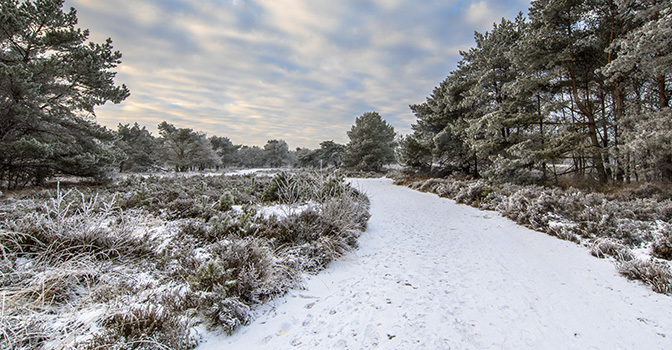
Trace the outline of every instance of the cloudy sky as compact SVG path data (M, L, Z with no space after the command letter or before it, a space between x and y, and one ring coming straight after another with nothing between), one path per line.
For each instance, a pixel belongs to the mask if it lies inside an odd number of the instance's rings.
M513 19L520 10L527 14L529 0L156 0L66 0L65 6L77 8L80 27L91 29L91 41L100 42L111 36L115 48L123 54L116 81L128 85L132 95L120 105L107 104L97 109L98 122L115 129L118 123L139 123L155 133L156 125L164 120L178 127L187 127L213 135L228 136L234 143L263 146L268 139L285 139L291 147L317 147L323 139L346 143L348 139L346 134L356 117L368 111L378 111L399 133L408 133L415 119L407 105L422 102L456 65L460 57L458 52L473 46L473 31L484 32L503 17Z

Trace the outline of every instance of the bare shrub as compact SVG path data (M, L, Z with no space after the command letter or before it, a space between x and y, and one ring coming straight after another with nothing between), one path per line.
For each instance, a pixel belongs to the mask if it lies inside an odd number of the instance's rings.
M189 324L175 315L158 306L152 305L141 305L117 312L106 318L101 324L106 330L97 334L89 341L79 344L79 346L88 349L187 349L192 348L196 345L196 341L189 333Z
M572 228L566 225L552 225L547 227L546 233L552 236L554 236L560 239L570 241L576 243L580 243L580 239L577 236L573 231Z
M633 256L627 248L627 247L611 239L605 238L601 238L594 241L592 245L590 250L592 255L599 258L604 258L608 256L616 257L620 257L620 260L632 260Z
M653 255L659 258L668 260L672 260L672 225L667 224L663 224L661 228L658 230L658 234L653 244Z
M672 272L669 265L664 262L656 261L652 259L647 260L635 259L626 260L618 259L617 266L620 273L632 280L640 280L650 285L655 292L666 294L672 294Z

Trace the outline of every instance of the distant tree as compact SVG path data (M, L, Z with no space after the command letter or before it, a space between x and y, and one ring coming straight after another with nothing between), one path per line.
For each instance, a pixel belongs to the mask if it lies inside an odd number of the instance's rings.
M118 124L116 145L124 153L125 158L119 161L119 172L130 171L146 171L163 163L165 156L160 141L155 138L144 126L142 128L136 123L132 126L129 124Z
M265 156L265 150L257 146L242 146L238 152L238 165L242 167L251 168L263 167L266 163Z
M297 164L301 167L311 167L315 168L322 167L339 167L342 163L342 158L346 148L345 145L339 144L331 140L327 141L320 142L320 148L315 150L305 149L297 149Z
M237 153L241 146L242 145L234 145L231 140L227 137L211 136L209 139L213 149L217 154L221 161L221 165L225 167L234 165L238 161L237 157Z
M112 145L113 137L112 132L94 123L94 107L109 101L119 103L130 95L126 86L115 86L113 69L120 63L121 54L113 49L111 39L102 44L87 43L89 32L74 28L77 23L76 11L72 8L66 14L62 9L64 0L43 0L29 1L3 0L0 4L0 185L9 188L23 187L31 183L39 183L48 177L59 174L98 178L105 177L116 161L117 155Z
M269 140L264 147L264 150L266 162L270 167L279 167L289 164L289 148L287 144L284 140Z
M164 121L158 125L163 144L167 147L168 157L168 163L174 166L175 172L183 172L195 169L202 170L215 167L221 164L205 134L196 132L189 128L177 128L173 125Z
M350 168L368 171L380 171L383 165L395 162L395 149L396 145L395 138L396 134L393 127L383 120L381 116L376 112L368 112L357 118L355 123L347 133L350 139L343 157L343 165Z
M304 168L309 167L316 167L317 162L316 160L317 150L312 150L308 148L302 148L298 147L293 153L294 153L295 162L295 166Z
M335 142L331 140L320 142L320 147L318 156L318 160L322 161L322 166L327 167L340 167L342 163L342 159L346 151L346 146Z

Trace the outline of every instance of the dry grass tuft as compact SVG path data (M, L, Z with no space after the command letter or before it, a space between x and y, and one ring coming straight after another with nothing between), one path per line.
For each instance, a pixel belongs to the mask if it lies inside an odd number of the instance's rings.
M617 259L617 264L619 272L631 280L640 280L650 285L655 292L666 294L672 294L672 272L669 265L663 262L651 260L629 259Z

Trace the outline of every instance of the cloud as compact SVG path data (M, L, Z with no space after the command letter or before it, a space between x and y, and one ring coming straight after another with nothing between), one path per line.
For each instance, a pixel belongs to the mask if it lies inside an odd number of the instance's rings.
M460 51L473 46L473 31L487 29L497 17L513 18L517 12L529 6L528 1L444 1L378 0L370 2L351 0L317 2L310 0L66 0L66 5L77 8L81 27L91 29L91 40L98 42L112 36L115 48L123 53L123 62L118 68L117 82L128 84L132 95L120 105L107 105L96 108L99 123L115 128L117 124L137 122L153 130L163 119L178 126L229 137L236 143L263 145L268 139L284 139L293 147L318 147L319 142L332 139L344 143L348 141L346 134L356 117L368 111L378 111L399 131L407 133L415 119L407 105L422 102L456 65Z
M486 1L479 2L470 4L467 10L466 17L467 22L480 28L487 28L491 27L494 22L498 22L501 18L499 14L495 12L495 9Z

